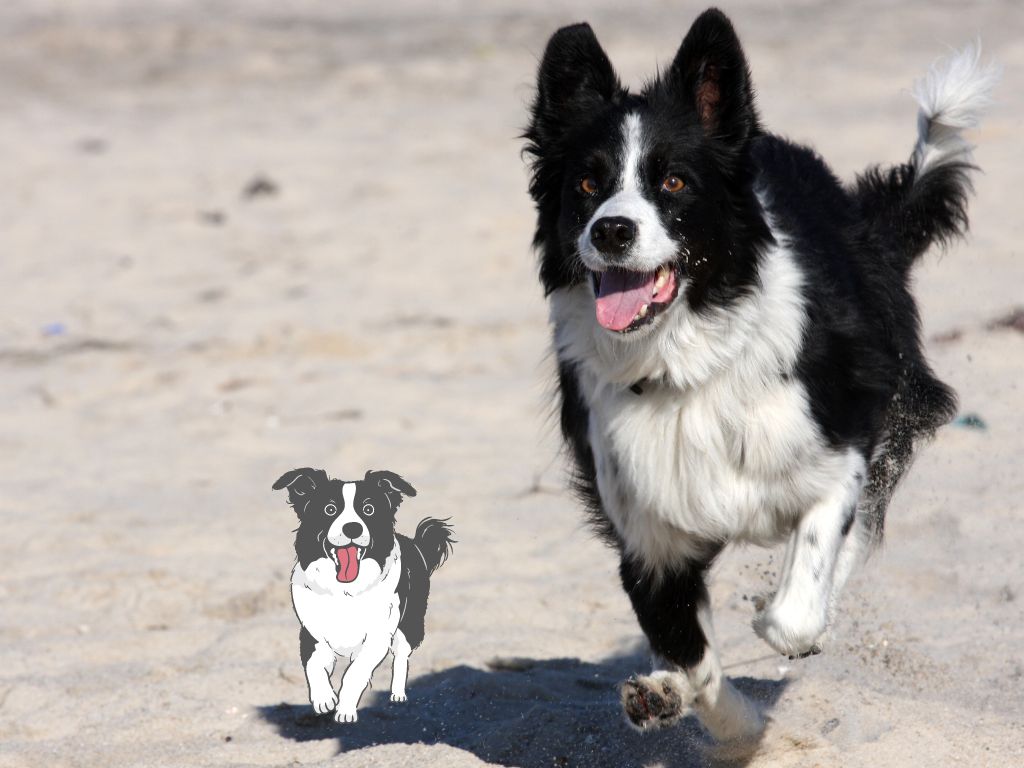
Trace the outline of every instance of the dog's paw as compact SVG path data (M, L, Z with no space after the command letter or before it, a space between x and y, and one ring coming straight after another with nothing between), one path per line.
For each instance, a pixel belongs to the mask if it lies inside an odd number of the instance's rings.
M692 703L693 695L680 676L665 672L656 672L651 675L633 677L623 683L620 689L623 710L630 724L641 731L648 731L673 725L684 715L686 708Z
M820 640L812 644L808 650L802 653L795 655L789 655L788 660L798 660L821 654L823 651L823 646Z
M324 714L334 710L338 702L338 696L329 686L325 686L322 690L315 691L311 691L310 698L311 703L315 712L319 714Z
M407 698L406 694L402 693L392 693L390 696L390 701L395 702L406 702Z
M339 723L352 723L357 722L358 716L355 708L349 709L339 707L334 714L334 720Z
M820 639L826 629L827 619L824 612L793 609L773 604L755 615L752 624L755 633L778 652L792 659L800 658L821 653L822 647Z

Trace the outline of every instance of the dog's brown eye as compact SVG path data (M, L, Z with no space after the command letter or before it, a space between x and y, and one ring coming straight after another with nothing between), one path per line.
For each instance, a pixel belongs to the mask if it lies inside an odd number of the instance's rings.
M579 183L579 187L582 192L588 195L596 194L598 190L598 185L596 181L593 177L588 175L582 178Z
M667 192L674 193L680 192L685 188L685 184L682 179L674 175L670 175L665 178L662 183L662 189Z
M326 505L324 509L325 514L329 516L334 516L337 512L337 508L335 504L331 503Z
M365 516L372 516L375 512L373 505L369 503L365 503L362 508L362 511Z

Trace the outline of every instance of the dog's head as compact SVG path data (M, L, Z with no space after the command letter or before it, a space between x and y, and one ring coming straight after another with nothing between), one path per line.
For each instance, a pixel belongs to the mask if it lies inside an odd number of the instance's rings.
M560 29L549 41L541 63L526 150L532 157L531 193L539 210L535 243L541 254L541 277L547 293L583 282L593 289L597 323L620 338L653 327L684 298L694 312L710 301L724 301L752 282L751 243L765 236L747 160L749 141L760 132L746 60L731 23L719 10L703 13L692 25L670 67L636 95L623 88L589 25L580 24Z
M404 496L416 496L416 491L406 480L391 471L369 471L362 481L345 481L329 478L324 470L304 468L285 473L273 486L275 490L287 488L289 501L299 518L299 527L296 532L295 548L300 567L305 570L318 561L328 560L338 582L351 583L361 578L368 583L380 575L395 545L394 527L396 511Z

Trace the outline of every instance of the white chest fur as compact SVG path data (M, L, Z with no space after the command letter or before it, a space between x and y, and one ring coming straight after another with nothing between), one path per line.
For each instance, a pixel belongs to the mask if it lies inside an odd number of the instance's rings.
M668 563L690 554L697 543L743 540L767 545L789 532L795 520L847 470L843 456L825 450L807 410L806 398L801 385L777 379L764 385L758 392L740 391L726 378L689 392L647 385L642 396L625 389L591 388L589 435L595 458L598 488L605 509L629 549L649 562Z
M739 540L768 544L787 534L798 516L848 470L845 457L828 449L809 411L806 391L791 373L799 351L805 319L800 289L801 276L783 246L765 255L759 290L729 308L697 316L677 304L652 331L636 338L614 338L594 321L594 298L587 285L554 293L552 307L558 359L574 363L590 413L588 429L602 505L629 550L649 563L669 563L690 555L701 542ZM633 393L629 385L644 380L642 396Z
M304 571L297 563L293 570L291 587L293 603L298 619L317 641L325 642L339 655L350 656L360 649L368 636L387 633L388 638L395 634L400 617L400 608L397 587L401 570L400 549L397 543L380 571L368 568L372 564L364 561L359 578L349 584L337 582L335 564L325 558L314 561Z

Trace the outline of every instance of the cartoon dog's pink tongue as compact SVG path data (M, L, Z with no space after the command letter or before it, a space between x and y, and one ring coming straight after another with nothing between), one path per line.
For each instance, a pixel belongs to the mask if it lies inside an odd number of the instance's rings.
M675 288L675 271L663 268L652 272L638 272L616 268L610 268L598 274L598 285L596 299L596 317L601 326L610 330L619 331L626 329L637 317L645 305L666 301L670 298Z
M336 548L336 554L338 561L337 581L344 583L348 583L354 581L358 575L359 567L358 548L354 545Z

